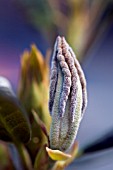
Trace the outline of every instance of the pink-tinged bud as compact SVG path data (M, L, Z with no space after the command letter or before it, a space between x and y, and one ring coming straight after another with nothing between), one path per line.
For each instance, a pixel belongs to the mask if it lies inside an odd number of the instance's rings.
M81 67L73 51L66 41L64 37L62 37L58 36L55 43L53 55L52 60L51 72L50 81L50 92L49 107L50 113L52 116L52 121L50 133L50 147L53 149L58 149L62 151L64 151L68 149L73 143L76 137L79 126L80 123L84 113L87 106L87 98L86 81Z

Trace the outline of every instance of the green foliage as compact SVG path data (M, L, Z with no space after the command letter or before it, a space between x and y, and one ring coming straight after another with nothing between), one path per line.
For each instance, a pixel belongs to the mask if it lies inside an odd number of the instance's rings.
M51 121L51 119L48 108L49 92L49 67L48 58L45 59L35 45L31 45L31 51L25 51L22 56L21 61L21 69L20 76L18 94L18 98L14 93L12 89L11 85L7 79L3 77L0 77L0 140L7 142L10 142L14 144L12 148L6 142L4 147L0 141L0 169L3 170L8 166L7 170L12 170L18 168L17 162L21 163L20 164L20 168L24 170L62 170L71 163L76 156L78 149L78 144L74 143L69 153L65 153L59 150L53 150L50 145L51 138L49 136ZM11 157L9 153L9 149L11 154L11 155L15 155L10 162ZM14 154L14 148L18 150ZM4 159L1 158L3 154ZM52 123L53 129L54 127Z
M33 162L40 148L46 141L46 139L40 127L34 120L34 118L31 111L34 110L35 110L39 117L46 125L48 131L49 131L51 118L48 109L48 103L49 83L49 69L47 61L45 60L41 53L36 47L37 46L33 45L31 46L31 50L30 52L26 51L23 54L21 60L21 75L19 85L19 97L25 108L26 108L31 125L32 131L32 136L30 141L27 145L27 147L29 151L32 156Z
M2 77L0 77L0 139L8 141L15 140L13 141L17 141L19 140L20 142L27 143L30 139L30 126L25 114L26 114L25 111L19 102L17 98L12 90L10 83L4 78Z

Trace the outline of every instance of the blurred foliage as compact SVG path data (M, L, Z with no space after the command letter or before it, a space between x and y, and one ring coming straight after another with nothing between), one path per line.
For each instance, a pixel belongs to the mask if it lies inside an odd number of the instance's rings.
M12 89L5 78L1 77L0 78L0 139L6 141L10 141L14 140L15 142L18 141L25 143L26 143L29 141L30 137L30 126L28 120L24 117L26 117L26 113L22 106L21 106ZM25 135L26 133L26 137Z
M71 163L76 156L78 149L78 145L76 142L73 146L69 154L58 151L60 150L55 151L49 148L50 147L49 130L51 122L51 118L49 114L48 107L49 80L49 54L45 59L35 45L32 44L30 52L26 50L23 54L21 58L21 66L19 86L18 90L18 94L21 104L15 95L9 82L6 78L0 76L0 121L1 131L4 127L5 133L0 133L0 137L2 136L1 140L4 140L3 136L7 137L8 135L11 139L12 144L4 143L0 142L0 170L11 170L15 169L28 170L36 169L35 170L41 169L39 170L49 170L56 169L60 168L62 170ZM32 135L30 140L25 140L27 136L27 132L25 130L32 131ZM22 124L18 122L20 120L26 120L26 128L22 130ZM27 122L28 118L30 121L30 127L28 123L29 130L27 127ZM19 134L23 135L21 140L17 137L21 135ZM12 128L16 129L14 135L13 133ZM13 117L13 113L15 113L15 117ZM24 113L26 109L27 114ZM11 119L5 119L9 117ZM10 140L5 140L6 141Z
M111 0L103 1L105 0L64 0L66 1L60 0L32 0L19 0L16 2L23 12L28 22L31 23L37 30L37 28L41 30L44 35L45 33L52 45L54 40L57 35L64 35L69 42L72 47L76 52L77 56L80 60L83 58L97 38L104 33L109 22L112 22L113 16L113 1Z
M11 159L9 150L7 144L6 144L1 141L0 142L0 170L15 170L14 165L13 167L13 163Z
M45 123L48 131L49 131L50 123L51 120L50 115L48 109L48 104L49 84L49 68L47 58L45 61L44 58L40 52L36 47L35 45L32 45L31 50L30 52L26 51L23 53L21 61L21 78L19 84L19 97L21 101L25 107L29 116L29 117L31 124L32 132L32 136L31 140L27 145L29 151L32 156L32 158L33 160L41 146L45 143L45 137L40 128L39 125L36 124L32 115L31 111L34 110L38 113L39 118Z
M48 29L51 27L51 20L53 20L52 11L47 1L43 0L38 0L38 1L36 0L32 1L28 0L28 1L26 0L24 3L23 2L22 0L21 3L22 3L24 4L23 5L28 6L26 7L30 9L29 10L28 17L31 21L32 22L37 24L37 26L43 28L44 24ZM36 17L38 16L41 18L38 18ZM37 20L37 18L38 19L38 23ZM38 11L37 9L38 6Z

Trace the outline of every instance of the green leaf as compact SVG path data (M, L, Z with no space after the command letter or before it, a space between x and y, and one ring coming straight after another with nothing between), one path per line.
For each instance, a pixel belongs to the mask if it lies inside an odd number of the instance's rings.
M39 117L37 113L33 110L32 111L32 112L34 119L36 122L40 127L42 131L45 135L47 139L48 143L48 145L50 145L49 136L48 131L47 133L47 129L45 125L41 119Z
M39 117L45 125L49 132L51 119L48 108L49 86L49 67L48 60L45 60L41 53L37 48L35 45L32 45L30 51L25 51L22 56L21 61L21 68L19 86L19 90L18 92L20 101L22 102L28 114L31 125L32 131L32 136L31 140L27 145L27 147L31 155L32 159L35 159L35 157L37 153L43 144L45 144L46 140L46 138L42 131L42 130L39 124L37 124L32 114L32 110L35 110Z
M36 156L34 164L34 170L39 170L37 169L43 170L47 170L48 164L49 158L48 160L48 155L45 148L45 144L44 146L42 146Z
M19 141L25 143L26 143L29 141L31 133L30 132L30 127L26 114L25 110L23 108L19 102L16 96L13 91L11 86L9 82L6 78L2 77L0 77L0 139L6 141L10 141L14 140L15 141Z

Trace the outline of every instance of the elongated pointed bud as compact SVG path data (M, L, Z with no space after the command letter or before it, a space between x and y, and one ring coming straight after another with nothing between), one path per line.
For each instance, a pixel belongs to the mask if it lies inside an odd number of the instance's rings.
M51 118L49 114L48 106L49 90L49 66L48 62L44 58L41 53L37 48L35 45L32 45L30 51L25 51L21 59L21 70L19 88L19 97L22 102L24 105L27 111L28 115L29 116L32 129L32 136L31 140L27 146L32 156L32 160L36 156L37 152L41 147L45 141L46 139L39 125L37 125L37 124L33 118L32 114L32 110L36 111L39 117L46 126L49 131L50 127Z
M49 107L50 113L52 116L52 121L50 133L50 147L53 149L58 149L62 151L64 151L68 149L73 143L76 137L80 122L87 106L87 100L86 81L82 69L74 53L71 48L66 41L64 37L57 37L54 49L52 60L51 72L50 81L50 92Z
M29 115L30 118L32 114L31 113L32 109L33 109L37 112L44 123L48 123L46 124L49 128L50 120L50 118L48 108L49 81L49 67L47 62L42 55L35 45L32 45L31 47L31 51L25 51L21 59L21 73L19 85L19 97L23 104L24 104L27 111Z

